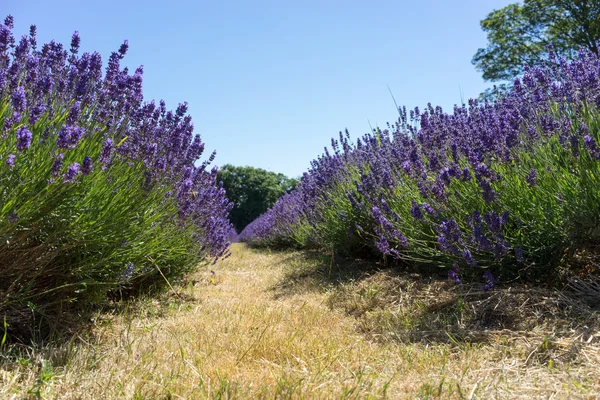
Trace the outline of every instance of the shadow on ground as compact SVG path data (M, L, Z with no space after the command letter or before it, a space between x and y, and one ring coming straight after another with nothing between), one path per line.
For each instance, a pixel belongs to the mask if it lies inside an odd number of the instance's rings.
M346 283L363 280L375 271L385 267L381 264L365 260L334 257L315 251L298 251L291 254L287 252L284 257L280 258L274 265L284 267L284 278L271 289L274 293L275 299L298 294L313 292L319 292L339 286Z
M355 318L357 329L375 341L438 343L487 343L514 338L527 339L541 338L548 350L552 348L548 341L569 338L584 342L600 341L600 318L598 304L589 301L589 290L584 297L585 289L569 286L562 291L521 283L501 284L491 291L483 291L483 283L455 284L439 274L422 274L409 272L368 261L336 258L317 252L296 252L281 258L278 262L285 270L284 278L272 288L274 298L317 292L327 292L327 303L330 308L338 309ZM568 349L562 348L561 357L568 362L576 352L577 344L571 341Z
M75 343L85 343L93 338L93 328L100 325L111 324L114 316L120 315L131 321L140 317L157 319L165 317L174 309L199 303L200 299L185 289L194 287L198 282L194 281L184 281L167 291L164 287L148 290L111 292L105 302L87 306L71 307L67 304L61 309L52 309L53 313L44 313L32 304L3 309L6 317L4 325L0 315L0 362L22 357L26 353L51 354L52 358L60 357L54 349L73 347Z

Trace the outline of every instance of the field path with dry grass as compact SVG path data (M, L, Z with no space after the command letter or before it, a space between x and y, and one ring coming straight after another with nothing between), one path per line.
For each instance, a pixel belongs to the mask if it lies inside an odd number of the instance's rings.
M34 397L67 399L110 398L142 399L151 398L304 398L308 399L377 398L596 398L600 392L600 346L595 335L552 338L544 331L521 334L496 332L483 341L435 340L396 340L377 332L398 329L400 300L388 307L371 307L360 315L334 303L354 299L354 311L384 292L385 282L397 282L395 291L406 292L398 278L373 275L367 279L325 284L317 277L327 268L325 259L299 252L272 253L247 249L243 244L235 244L230 258L192 276L186 285L157 300L141 300L114 313L97 315L90 337L72 339L68 343L31 350L29 357L0 364L0 398ZM549 361L562 359L556 355L567 351L577 351L567 362ZM374 319L380 330L368 328ZM415 322L403 322L409 329Z

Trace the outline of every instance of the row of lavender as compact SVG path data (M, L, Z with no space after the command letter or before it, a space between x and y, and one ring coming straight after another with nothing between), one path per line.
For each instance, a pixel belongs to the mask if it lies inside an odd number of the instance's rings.
M430 105L424 111L400 109L398 123L364 136L353 145L346 134L332 141L333 152L328 151L314 162L296 190L283 198L270 210L247 227L240 238L255 246L317 246L352 255L369 253L418 265L447 267L453 279L460 280L462 274L485 273L489 285L494 284L489 271L494 270L506 276L525 273L539 277L557 266L567 253L596 246L600 243L600 149L597 144L600 137L600 60L596 54L581 51L576 60L569 62L552 56L541 65L528 68L522 78L515 80L513 90L504 98L492 104L481 104L474 100L448 114Z
M205 260L215 260L228 255L228 237L233 229L226 218L231 207L222 188L216 184L216 169L207 169L215 154L195 167L205 148L199 136L193 134L193 126L185 104L180 104L174 112L167 110L164 102L143 102L141 66L132 73L119 65L128 48L127 42L110 55L104 75L101 57L98 53L79 54L80 38L75 31L69 51L55 41L37 46L35 25L18 41L12 36L13 20L9 15L0 26L0 233L0 263L3 278L0 284L0 313L16 326L34 310L45 316L75 300L82 304L103 300L107 293L133 287L146 287L179 277Z

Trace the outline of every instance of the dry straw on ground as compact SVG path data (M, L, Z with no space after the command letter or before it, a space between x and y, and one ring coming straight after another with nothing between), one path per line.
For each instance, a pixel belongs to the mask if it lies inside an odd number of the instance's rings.
M317 256L304 253L272 253L250 250L237 243L231 258L193 276L187 285L158 300L141 300L95 318L91 334L40 347L4 349L0 370L0 397L9 399L33 397L67 399L123 398L130 399L163 398L211 399L246 398L488 398L596 398L600 392L600 337L596 327L598 316L588 306L560 293L522 287L505 287L486 295L475 286L454 286L447 282L382 270L365 277L356 265L335 265Z

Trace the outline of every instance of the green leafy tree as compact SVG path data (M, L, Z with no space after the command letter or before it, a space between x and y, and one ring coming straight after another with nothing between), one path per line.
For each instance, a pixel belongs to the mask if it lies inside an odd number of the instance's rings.
M567 58L572 58L581 47L598 54L597 44L600 39L600 0L525 0L522 4L516 3L491 12L481 23L481 27L488 37L488 46L477 51L472 60L477 69L483 73L483 78L488 81L510 81L522 73L524 65L538 63L548 56L549 46L553 47L556 53Z
M228 164L220 168L218 179L223 182L223 186L230 201L234 202L234 207L230 214L230 219L238 232L255 219L270 208L280 197L294 189L298 182L296 179L286 177L285 175L247 166L245 167L239 167Z

